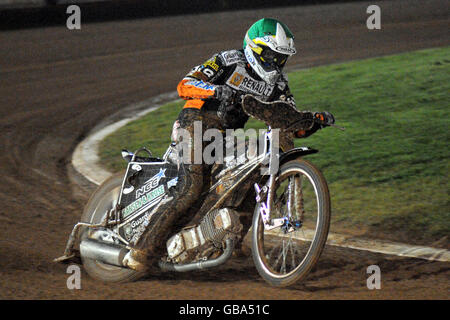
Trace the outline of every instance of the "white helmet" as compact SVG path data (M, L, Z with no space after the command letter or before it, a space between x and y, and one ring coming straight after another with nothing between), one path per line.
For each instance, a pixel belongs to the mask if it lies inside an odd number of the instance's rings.
M281 71L289 57L297 52L294 46L294 37L286 25L275 19L267 18L263 18L252 25L246 33L243 45L246 58L253 70L266 82L271 84L275 84L281 74Z

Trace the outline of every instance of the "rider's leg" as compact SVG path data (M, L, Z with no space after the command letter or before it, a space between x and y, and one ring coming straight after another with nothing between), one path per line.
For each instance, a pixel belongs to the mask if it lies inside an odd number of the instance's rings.
M179 128L185 129L184 133L189 132L190 137L190 141L181 141L178 136L174 137L178 148L183 142L189 146L190 152L190 157L189 164L180 163L180 170L185 170L184 178L180 180L171 196L167 196L151 211L155 213L151 216L147 227L144 233L127 256L128 266L137 270L141 270L147 267L148 258L158 258L166 251L165 246L168 239L172 234L174 226L179 219L185 214L195 201L200 197L203 185L203 177L206 167L202 164L194 164L194 147L200 145L194 142L194 121L203 121L203 118L198 110L186 110L185 108L178 118Z

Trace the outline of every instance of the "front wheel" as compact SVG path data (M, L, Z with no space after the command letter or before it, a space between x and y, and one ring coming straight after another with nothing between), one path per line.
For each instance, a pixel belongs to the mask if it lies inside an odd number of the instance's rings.
M330 199L328 187L325 179L321 172L311 163L302 159L298 159L283 164L276 179L271 203L270 220L279 226L269 230L265 229L260 212L261 203L257 204L253 217L252 246L252 254L254 262L259 273L267 282L274 286L285 287L305 278L318 261L326 242L330 225L331 211Z

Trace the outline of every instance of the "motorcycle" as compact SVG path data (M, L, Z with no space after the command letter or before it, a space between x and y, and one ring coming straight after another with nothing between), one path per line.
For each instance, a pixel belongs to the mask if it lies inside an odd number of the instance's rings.
M308 147L292 148L280 153L275 129L282 127L284 133L294 132L309 126L318 119L308 117L286 102L264 102L251 95L244 95L242 99L242 108L246 114L264 122L269 128L262 137L262 151L251 157L225 157L224 163L214 165L211 174L211 182L205 186L203 195L192 208L201 219L196 226L185 225L167 240L167 254L159 258L158 268L165 271L182 272L217 267L230 259L243 227L240 221L239 210L244 204L254 206L250 229L252 257L258 272L270 285L281 287L289 286L305 278L318 261L326 242L330 225L331 211L330 196L326 180L318 168L302 157L319 151ZM147 273L128 268L126 261L131 247L143 233L158 204L168 198L185 176L173 143L162 158L153 157L148 149L142 148L133 153L125 151L121 153L128 162L126 172L117 173L102 183L92 195L84 209L80 222L75 225L69 237L64 254L55 262L65 262L79 256L87 273L94 278L108 282L123 282L137 280ZM276 112L268 113L269 108L275 108ZM145 151L148 156L138 156ZM75 249L77 243L80 249Z

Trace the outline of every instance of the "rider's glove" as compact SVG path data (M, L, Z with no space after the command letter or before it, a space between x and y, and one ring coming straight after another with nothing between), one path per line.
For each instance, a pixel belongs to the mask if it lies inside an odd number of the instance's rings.
M235 92L233 89L226 85L225 85L216 86L216 88L214 93L214 97L218 100L222 102L230 102L233 100L235 93Z
M313 117L315 125L311 128L306 130L299 130L294 133L295 138L305 138L311 135L317 131L318 130L331 125L335 123L335 119L333 115L331 113L327 112L315 112L314 114L313 112Z
M327 126L329 126L335 123L335 119L333 115L331 113L324 111L326 112L315 112L314 115L315 122L322 126L322 127Z

